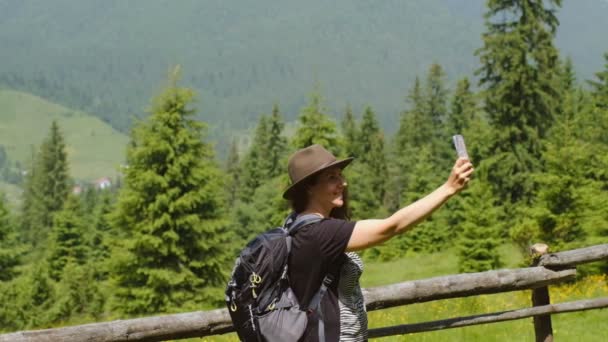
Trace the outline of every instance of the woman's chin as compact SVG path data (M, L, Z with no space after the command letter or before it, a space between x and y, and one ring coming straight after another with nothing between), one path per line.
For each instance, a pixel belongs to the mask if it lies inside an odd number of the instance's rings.
M338 207L338 208L343 206L344 205L344 201L341 199L336 199L331 203L335 206L333 207Z

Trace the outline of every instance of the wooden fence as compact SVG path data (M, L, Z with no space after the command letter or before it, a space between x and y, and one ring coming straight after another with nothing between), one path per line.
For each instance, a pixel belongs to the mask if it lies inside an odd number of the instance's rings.
M370 338L412 333L499 322L533 317L536 341L553 341L551 314L563 313L608 307L608 297L555 304L551 304L547 286L574 278L576 274L575 266L579 264L608 259L608 243L559 253L546 254L546 245L533 245L532 250L535 256L532 267L516 269L507 269L492 271L444 276L365 289L363 290L366 306L369 311L409 304L444 299L521 290L532 289L532 307L515 310L388 327L370 330ZM24 331L0 335L0 342L12 342L33 341L37 342L56 341L74 342L78 341L105 342L132 341L159 341L224 334L233 331L229 315L226 309L215 310L115 321L60 328L31 331Z

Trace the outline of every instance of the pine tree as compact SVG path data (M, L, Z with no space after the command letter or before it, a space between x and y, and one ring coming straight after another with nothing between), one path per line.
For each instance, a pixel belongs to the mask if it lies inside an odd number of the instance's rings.
M541 139L545 138L553 122L557 110L560 106L559 71L558 52L553 43L558 21L553 8L561 6L561 0L489 0L485 20L487 31L483 35L484 46L477 52L483 66L476 72L480 77L480 85L485 88L484 99L485 108L495 135L490 151L491 157L488 161L488 174L497 194L505 204L519 203L526 204L531 202L534 195L534 185L528 174L542 170L541 160L542 146Z
M203 141L205 125L193 119L195 112L190 106L194 95L192 90L176 86L178 73L174 73L169 86L155 100L149 116L132 130L130 145L127 150L127 167L124 171L124 185L120 192L116 209L112 213L111 221L113 226L126 236L112 253L113 261L111 278L115 286L114 307L120 311L133 314L164 312L197 307L210 296L217 299L219 292L212 288L224 282L227 262L227 224L223 211L225 200L222 190L223 180L213 156L211 146Z
M63 269L70 262L82 265L86 262L88 255L88 247L85 240L83 215L78 198L74 196L70 196L66 202L64 209L55 214L50 239L50 249L48 257L49 269L50 276L55 280L60 280Z
M310 103L302 109L299 118L299 126L291 142L293 149L299 149L307 147L313 144L320 144L337 156L341 155L341 148L337 133L336 124L326 113L326 109L323 104L323 100L317 86L310 97Z

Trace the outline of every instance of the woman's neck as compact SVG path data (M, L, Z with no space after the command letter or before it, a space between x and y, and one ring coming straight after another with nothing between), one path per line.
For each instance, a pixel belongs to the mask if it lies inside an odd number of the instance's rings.
M324 218L329 217L330 215L331 210L324 209L314 205L310 205L299 215L310 214L315 214L320 216Z

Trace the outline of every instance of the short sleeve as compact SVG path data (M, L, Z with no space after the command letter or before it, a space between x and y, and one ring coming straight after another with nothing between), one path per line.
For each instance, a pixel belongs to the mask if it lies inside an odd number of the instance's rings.
M316 231L322 257L330 265L334 264L342 257L346 250L349 241L355 226L355 222L336 219L325 219L319 225Z

